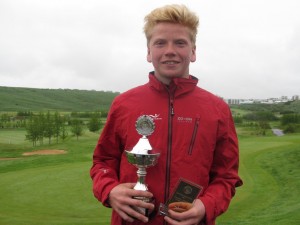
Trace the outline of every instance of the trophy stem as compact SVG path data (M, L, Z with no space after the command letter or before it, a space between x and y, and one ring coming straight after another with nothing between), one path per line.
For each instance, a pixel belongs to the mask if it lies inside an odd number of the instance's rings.
M148 189L146 185L146 177L147 171L146 173L146 168L142 167L139 167L137 171L138 180L134 188L136 190L140 190L147 191Z

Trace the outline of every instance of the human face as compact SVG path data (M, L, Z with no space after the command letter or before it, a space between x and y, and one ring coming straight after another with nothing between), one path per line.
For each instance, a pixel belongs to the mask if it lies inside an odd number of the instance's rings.
M190 62L194 62L196 60L196 56L195 52L196 48L191 40L190 35L188 28L180 24L161 22L156 25L153 29L151 35L148 45L147 61L152 63L155 71L155 75L157 79L166 84L169 84L172 79L176 77L184 78L188 78L189 74L189 66Z

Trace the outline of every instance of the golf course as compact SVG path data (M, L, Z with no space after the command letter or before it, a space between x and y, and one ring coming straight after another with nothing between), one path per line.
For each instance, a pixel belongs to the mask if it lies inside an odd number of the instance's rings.
M5 225L41 225L45 224L58 225L84 224L88 225L97 224L109 224L110 209L105 208L93 197L89 175L92 153L98 137L97 133L86 132L78 141L73 137L62 143L50 145L46 150L64 150L65 154L50 154L52 151L24 156L25 152L34 152L41 149L32 147L30 142L24 140L25 130L0 130L0 224ZM238 189L227 213L218 218L218 224L299 224L300 218L299 214L300 206L300 134L292 135L259 137L247 136L240 137L240 174L245 184Z
M51 144L46 138L43 143L39 142L34 143L27 139L28 130L24 127L14 127L17 122L9 118L0 128L0 225L105 225L110 224L111 209L103 207L94 197L92 191L92 182L89 175L89 171L92 164L92 154L102 128L95 132L91 132L85 127L83 132L77 136L71 134L69 125L69 135L57 141L53 138ZM288 132L278 136L272 133L271 128L280 128L281 124L279 118L285 115L277 113L278 108L267 108L277 117L265 122L252 122L253 110L247 106L247 110L238 108L232 109L236 121L240 150L240 175L245 185L238 188L227 212L216 219L218 225L295 225L300 224L300 140L299 125L293 124L287 127L294 132ZM32 97L26 99L33 99L25 104L35 109L34 114L38 115L38 106L43 100L37 101L38 97L43 95L41 90L28 90ZM12 99L1 108L8 110L0 112L1 118L5 115L10 115L9 109L16 115L22 102L15 104L11 103L16 101ZM93 97L87 96L82 106L77 102L73 101L81 112L86 108L87 100ZM77 92L59 90L64 96L77 94ZM299 110L299 104L292 104L282 106ZM53 100L53 107L63 107L65 103L56 104ZM67 115L66 109L60 108L60 114ZM268 112L259 117L270 117ZM99 99L93 91L94 99ZM51 91L47 90L48 95L52 96ZM37 91L41 91L38 95L33 96ZM68 105L70 109L74 105ZM262 113L266 109L260 109ZM73 113L72 115L82 115ZM59 97L55 99L63 99ZM48 106L44 105L44 109Z

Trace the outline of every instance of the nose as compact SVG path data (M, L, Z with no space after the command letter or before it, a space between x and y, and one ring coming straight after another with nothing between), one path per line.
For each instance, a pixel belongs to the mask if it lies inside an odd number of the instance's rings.
M171 56L176 54L175 48L174 44L170 43L166 45L165 54L166 55Z

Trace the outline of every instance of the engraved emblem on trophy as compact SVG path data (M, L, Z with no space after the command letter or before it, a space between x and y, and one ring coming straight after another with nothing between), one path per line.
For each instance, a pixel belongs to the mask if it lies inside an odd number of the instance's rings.
M131 151L125 150L128 162L133 165L137 168L137 175L138 179L136 184L134 187L135 190L140 190L147 191L148 189L146 182L146 176L147 172L146 169L153 166L157 164L160 153L152 153L152 147L147 137L153 133L155 128L154 119L147 115L142 115L137 119L136 124L136 129L139 134L142 135L138 142ZM137 208L136 210L144 215L148 216L147 210L143 208ZM146 202L150 202L152 200L144 197L135 197L135 198Z

